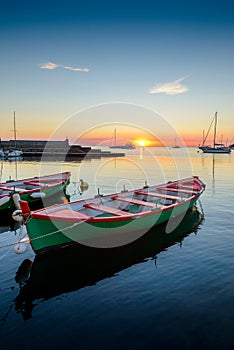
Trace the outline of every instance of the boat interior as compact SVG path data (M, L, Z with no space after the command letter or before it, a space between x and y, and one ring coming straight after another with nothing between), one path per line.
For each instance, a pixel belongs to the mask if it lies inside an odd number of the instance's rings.
M121 193L103 196L102 195L98 195L94 198L72 202L64 205L55 206L48 208L45 210L39 210L40 215L49 215L51 219L58 219L64 217L68 217L74 219L78 219L82 221L94 217L109 217L114 216L119 217L123 216L126 217L141 213L150 212L153 210L162 210L163 208L183 202L195 195L200 191L200 185L193 182L185 185L180 184L178 186L173 183L168 185L154 186L132 191L122 191Z
M4 184L3 183L0 187L0 195L6 194L10 194L13 192L23 192L33 190L40 189L41 186L37 183L37 184L21 182L13 181L15 182L11 182ZM45 184L44 186L46 186Z

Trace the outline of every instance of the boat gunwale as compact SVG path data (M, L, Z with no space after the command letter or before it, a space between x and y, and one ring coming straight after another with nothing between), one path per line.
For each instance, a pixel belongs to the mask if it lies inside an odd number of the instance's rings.
M31 178L13 181L5 182L0 183L0 190L7 191L10 193L2 193L0 194L0 198L4 197L5 196L11 196L13 192L14 193L18 193L23 195L25 194L29 194L43 190L50 189L64 184L70 179L71 173L72 172L64 172L62 173L54 174L46 176L38 177ZM51 177L55 176L58 175L58 179L54 179L55 182L53 183L46 183L46 177L50 178ZM17 186L24 185L31 185L36 187L30 189L22 188L17 188ZM36 182L34 181L38 180L38 185L29 183L32 182ZM62 179L59 176L60 174L65 175ZM44 183L40 183L41 178L44 179ZM49 179L49 182L53 181L52 179Z
M191 177L190 177L173 181L169 181L166 183L162 183L157 185L149 186L145 188L134 189L132 190L128 190L124 193L130 194L134 194L135 191L145 191L149 188L153 189L153 188L157 189L163 186L174 184L178 184L184 182L190 182L195 180L199 182L201 192L195 193L196 194L202 193L203 192L205 188L205 184L200 180L198 176L193 176ZM74 201L64 204L65 203L55 204L46 208L36 209L38 210L33 211L33 213L38 213L42 211L54 210L55 209L60 206L60 207L84 202L87 203L91 201L95 200L99 198L104 199L110 197L110 198L114 196L122 194L122 192L117 192L113 193L104 195L100 195L100 197L91 197L83 199L78 199ZM148 192L144 193L147 194L147 193Z
M14 180L2 182L1 181L0 186L5 185L6 189L8 185L10 185L14 186L14 184L18 183L22 183L32 181L39 181L43 179L44 179L45 182L47 177L49 179L54 176L58 176L58 179L54 179L56 180L54 181L59 180L64 183L65 182L71 177L71 173L70 171L66 171L66 172L57 173L49 175L42 176L38 176L29 178L26 178L18 180ZM67 175L66 177L62 178L60 178L60 175ZM52 180L53 179L49 180L52 181Z
M17 188L7 187L0 186L0 190L7 191L11 193L1 194L0 197L3 196L10 194L8 195L10 195L13 193L26 194L34 192L39 192L37 191L49 189L65 184L63 183L65 182L61 181L50 185L44 184L41 187L40 185L37 187L30 189Z
M0 194L0 199L8 198L8 202L0 204L0 211L4 210L9 208L9 200L11 200L13 194L17 193L25 199L28 200L33 193L47 192L56 188L61 189L68 183L71 176L70 170L65 172L42 176L24 179L18 180L13 180L6 182L0 183L0 190L2 191ZM16 186L22 186L26 182L32 180L38 180L43 179L45 182L48 177L49 181L50 182L54 181L54 183L45 183L41 184L39 183L37 187L27 189L18 187ZM4 207L6 203L7 207ZM54 180L51 179L54 177Z
M156 207L149 210L138 213L133 213L130 216L128 212L126 215L110 216L101 217L89 216L88 219L80 219L73 217L60 216L56 216L56 211L58 214L58 208L65 208L72 204L80 203L84 203L88 204L89 201L92 201L98 198L91 198L87 199L77 200L73 202L65 204L58 204L51 206L48 208L44 208L31 212L29 218L41 220L51 220L69 222L81 222L94 223L123 221L127 221L153 215L162 213L169 210L173 209L176 207L186 206L189 201L195 200L202 194L205 189L205 184L196 176L192 176L194 177L187 178L183 180L173 181L168 182L168 184L185 182L189 180L196 181L200 184L200 190L192 195L188 197L183 199L183 201L173 203L169 205L163 206L159 208ZM138 189L142 191L150 188L158 188L161 186L166 186L165 182L164 184L152 186L145 189ZM119 193L115 193L102 196L101 198L106 198L121 194ZM125 193L133 193L138 190L133 190L132 191L128 191ZM144 193L147 195L147 192Z
M89 223L104 223L108 222L127 221L135 219L138 219L159 214L178 207L184 206L192 200L194 200L201 195L202 192L195 195L189 197L182 202L178 203L174 203L170 205L164 206L160 208L156 209L154 209L139 213L134 213L131 215L128 213L125 215L101 217L93 217L91 216L87 219L80 219L73 217L59 216L48 214L43 214L32 212L30 217L29 218L30 221L30 218L38 220L57 221L69 222L78 223L84 222Z

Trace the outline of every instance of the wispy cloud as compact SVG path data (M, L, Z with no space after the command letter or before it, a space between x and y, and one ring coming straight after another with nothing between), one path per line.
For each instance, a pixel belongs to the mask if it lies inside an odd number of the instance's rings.
M59 68L61 68L73 71L80 72L88 72L91 70L87 68L74 67L68 66L66 66L60 65L53 62L46 62L48 63L44 63L40 65L40 68L43 69L53 70Z
M74 71L84 72L88 72L91 70L87 68L79 68L67 66L63 66L64 69L66 69Z
M188 76L184 77L183 77L174 81L156 85L148 91L149 93L154 94L165 93L163 94L172 95L181 94L187 92L188 90L188 88L184 85L180 83L185 80L187 77Z
M59 67L59 65L52 62L46 62L48 63L41 64L40 67L42 69L54 70L55 69Z

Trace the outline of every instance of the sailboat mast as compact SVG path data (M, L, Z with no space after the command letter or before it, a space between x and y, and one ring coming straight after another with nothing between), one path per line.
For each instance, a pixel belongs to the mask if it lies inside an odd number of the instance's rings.
M116 127L114 130L114 146L116 146Z
M217 112L215 113L215 117L214 132L214 137L213 146L215 149L216 141L216 135L217 121Z
M16 127L15 114L15 110L14 112L14 134L15 146L15 150L16 148Z

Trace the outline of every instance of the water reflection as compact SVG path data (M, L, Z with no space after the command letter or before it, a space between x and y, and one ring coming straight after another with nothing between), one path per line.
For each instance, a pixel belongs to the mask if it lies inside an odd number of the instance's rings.
M220 170L221 172L225 171L225 167L226 159L223 159L222 156L224 155L216 154L202 154L202 167L207 170L208 173L210 173L210 178L212 193L214 197L216 190L216 177L219 177L220 175Z
M9 231L13 231L16 235L18 229L20 228L20 224L21 223L17 222L11 218L9 218L7 217L4 221L0 216L0 234L5 233Z
M156 228L152 229L143 237L132 243L122 247L106 249L104 248L93 248L76 245L62 249L50 254L36 256L33 262L26 258L19 267L15 279L20 287L20 291L14 302L16 310L21 313L25 320L29 319L32 315L32 311L35 306L34 301L39 299L46 300L62 294L77 290L87 286L94 285L99 281L107 277L111 277L118 272L131 266L131 265L143 262L146 258L152 258L156 261L156 255L170 246L176 243L182 244L183 239L192 232L196 233L199 225L203 217L199 210L194 206L186 215L181 223L179 216L177 219L180 223L175 230L168 234L165 233L165 224L161 225Z

